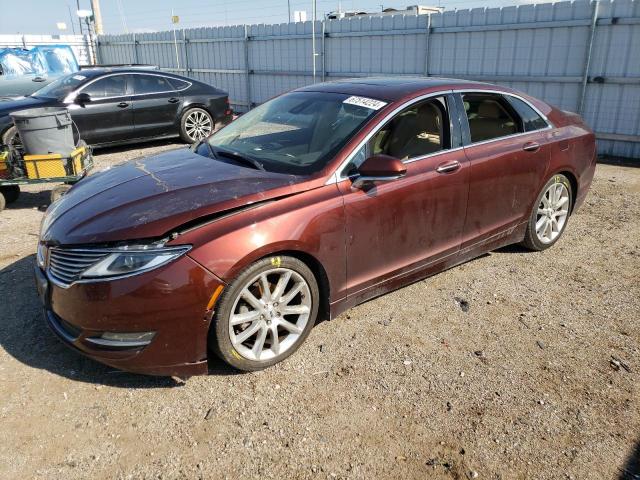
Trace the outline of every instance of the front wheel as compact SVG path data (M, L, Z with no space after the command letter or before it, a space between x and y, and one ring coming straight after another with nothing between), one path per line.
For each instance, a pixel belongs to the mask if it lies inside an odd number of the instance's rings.
M317 281L308 266L296 258L284 256L274 256L256 262L243 271L224 291L219 301L210 331L209 346L219 357L234 368L245 371L260 370L280 362L295 352L307 337L316 321L319 302L319 291Z
M214 126L214 122L209 112L201 108L191 108L182 115L180 133L182 139L188 143L194 143L209 136L213 132Z
M539 251L546 249L556 243L564 231L569 215L573 199L572 187L567 177L561 174L555 174L544 186L535 203L528 223L523 245L532 250Z

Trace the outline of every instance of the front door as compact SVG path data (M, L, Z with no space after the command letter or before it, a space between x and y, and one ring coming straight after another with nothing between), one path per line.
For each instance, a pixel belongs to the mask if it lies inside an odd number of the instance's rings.
M362 300L384 292L384 282L410 273L458 251L467 205L467 189L468 163L462 149L458 147L458 122L451 123L449 113L453 107L452 96L441 96L414 103L386 123L355 156L351 166L352 172L367 156L383 153L402 159L408 169L405 177L393 181L377 183L366 188L354 188L350 179L338 183L344 198L347 241L347 295Z
M111 75L99 79L89 84L78 92L89 94L91 100L81 105L74 104L67 105L73 120L77 126L80 134L80 138L91 144L115 142L133 138L133 114L131 97L127 94L126 75Z

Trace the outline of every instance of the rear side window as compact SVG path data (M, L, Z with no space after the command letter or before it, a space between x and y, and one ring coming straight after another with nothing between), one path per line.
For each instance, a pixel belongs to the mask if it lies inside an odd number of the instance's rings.
M522 131L520 125L520 119L512 112L512 108L501 95L491 94L463 94L463 101L468 120L472 143L508 136Z
M166 78L154 75L132 75L133 79L134 91L136 95L156 93L172 92L174 90Z
M515 97L510 96L506 96L507 100L516 111L521 118L523 131L528 132L542 129L548 126L547 122L530 106L525 102Z
M167 78L166 80L170 82L174 89L179 90L183 90L189 87L190 83L189 82L173 78Z
M82 92L88 94L94 98L100 98L124 96L126 91L126 79L124 75L116 75L102 78L92 83L83 89Z

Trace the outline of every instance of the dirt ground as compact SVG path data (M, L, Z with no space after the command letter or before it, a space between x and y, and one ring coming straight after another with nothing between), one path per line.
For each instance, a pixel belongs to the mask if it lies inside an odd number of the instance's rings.
M333 321L317 325L304 346L283 364L256 374L237 374L214 361L210 375L183 381L124 374L82 357L63 346L43 324L31 272L39 226L49 193L34 187L0 215L0 289L3 298L0 317L0 478L179 479L183 478L436 479L639 479L640 471L640 169L599 164L592 190L583 208L570 219L564 238L553 249L534 254L515 247L506 248L359 306ZM97 167L180 145L165 143L144 148L114 149L98 152Z

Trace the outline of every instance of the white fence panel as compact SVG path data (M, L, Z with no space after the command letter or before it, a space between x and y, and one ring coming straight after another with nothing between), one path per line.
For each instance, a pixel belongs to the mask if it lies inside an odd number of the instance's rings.
M285 91L319 81L358 76L387 75L423 75L466 78L507 85L526 92L566 110L579 111L598 135L600 153L640 159L640 0L603 0L598 3L597 23L591 28L596 2L578 1L452 11L427 16L399 15L379 17L354 17L315 23L316 54L315 58L316 76L313 76L312 22L178 30L175 42L173 31L136 35L99 36L99 57L102 63L149 63L211 83L228 91L233 106L240 112Z

